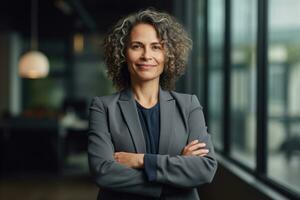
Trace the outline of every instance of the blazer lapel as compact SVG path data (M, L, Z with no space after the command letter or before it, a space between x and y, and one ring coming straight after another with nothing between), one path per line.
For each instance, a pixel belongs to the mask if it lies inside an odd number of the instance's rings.
M121 110L121 111L129 129L135 148L137 153L146 153L146 146L142 128L140 124L139 116L138 115L135 101L132 95L132 93L130 89L125 89L127 90L122 91L120 95L119 103Z
M168 151L171 139L173 136L174 132L173 127L174 129L173 123L173 119L175 107L175 102L173 98L170 94L170 92L160 89L159 99L160 103L160 127L161 125L160 131L159 150L159 154L166 154L170 153Z

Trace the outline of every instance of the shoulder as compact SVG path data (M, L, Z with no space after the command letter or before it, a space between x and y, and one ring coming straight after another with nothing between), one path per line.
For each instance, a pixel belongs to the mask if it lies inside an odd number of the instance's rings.
M173 91L170 91L170 93L173 97L178 103L180 106L188 108L199 107L203 108L202 107L196 95L192 94L181 93Z
M193 97L192 98L193 94L181 93L173 91L170 91L171 95L177 100L179 101L190 102Z
M108 107L108 106L112 104L117 103L118 100L120 95L120 92L116 92L116 93L108 95L102 96L96 96L92 98L91 103L91 107L94 106Z

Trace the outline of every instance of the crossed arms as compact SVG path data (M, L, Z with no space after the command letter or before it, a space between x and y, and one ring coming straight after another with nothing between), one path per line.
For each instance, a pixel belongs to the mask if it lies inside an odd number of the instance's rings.
M108 130L107 115L103 103L100 98L94 98L90 110L90 124L89 137L88 154L90 169L99 187L116 191L143 195L155 197L159 197L162 192L162 188L172 187L179 188L191 188L196 187L205 183L211 182L216 170L217 165L212 144L209 135L207 134L202 109L196 97L192 96L189 116L188 121L190 129L189 136L189 143L182 151L181 155L174 156L164 155L157 155L156 179L152 181L148 180L143 169L144 163L144 155L124 152L116 152L112 143L111 135Z

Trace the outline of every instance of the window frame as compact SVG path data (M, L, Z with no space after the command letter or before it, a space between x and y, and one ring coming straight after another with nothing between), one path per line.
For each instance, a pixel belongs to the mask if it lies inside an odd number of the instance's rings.
M231 76L230 72L231 60L231 35L232 37L231 28L232 24L231 16L232 18L231 8L232 0L224 0L225 2L224 6L225 14L224 39L223 69L224 85L224 95L223 104L224 108L223 121L223 145L224 149L216 149L216 152L230 162L278 192L291 199L299 199L298 193L283 185L267 176L268 140L268 132L267 128L268 124L268 68L269 68L268 61L268 30L269 0L257 0L257 21L256 62L257 66L256 93L257 108L256 121L256 150L255 167L253 170L251 167L247 166L235 158L230 156L232 149L231 150L230 111L230 95L231 93L230 88ZM209 52L210 46L208 42L209 35L208 30L209 22L208 18L209 14L209 7L208 0L204 0L205 9L204 20L204 52L205 62L204 60L206 76L208 76L208 70L210 62L209 59ZM209 100L207 96L208 92L208 79L205 79L205 86L204 93L206 97L206 107L209 103Z

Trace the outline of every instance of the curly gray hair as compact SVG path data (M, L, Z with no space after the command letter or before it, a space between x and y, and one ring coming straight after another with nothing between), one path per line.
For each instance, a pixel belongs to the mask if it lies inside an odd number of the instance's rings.
M141 23L149 24L154 27L160 40L164 43L165 57L166 60L163 72L160 77L160 85L163 89L168 90L174 89L176 80L184 73L187 62L188 54L192 46L192 41L188 36L182 25L177 22L175 18L166 13L153 10L154 9L146 9L130 15L118 21L118 22L104 39L104 49L105 61L108 69L107 73L112 80L114 85L120 90L130 87L130 77L126 61L126 51L131 31L134 26Z

